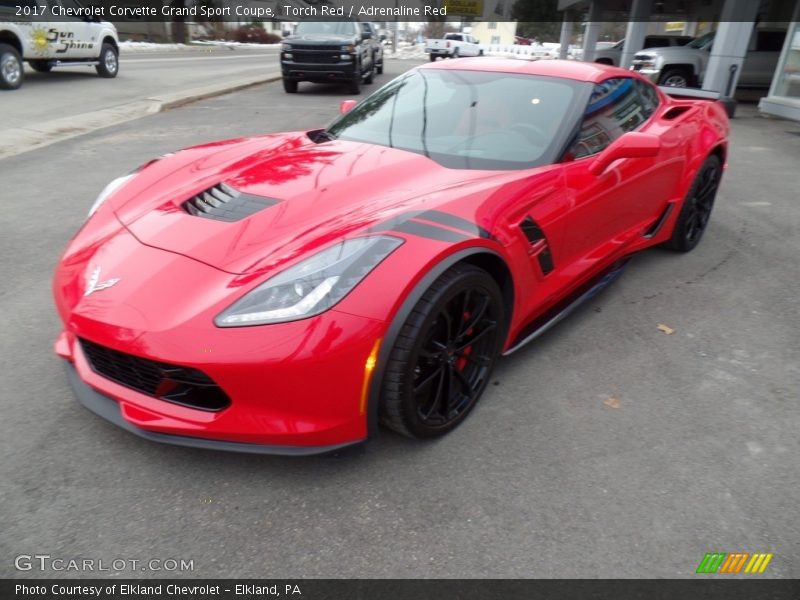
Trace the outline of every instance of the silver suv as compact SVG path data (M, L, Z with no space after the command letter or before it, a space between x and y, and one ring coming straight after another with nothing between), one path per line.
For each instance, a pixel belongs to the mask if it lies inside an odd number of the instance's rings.
M690 42L693 38L689 36L655 35L647 35L644 40L643 49L656 48L675 46L682 46ZM623 50L625 40L623 39L607 48L599 49L595 52L594 62L616 66L620 66L620 61Z
M702 84L712 47L715 33L711 32L695 39L685 46L652 48L638 52L634 56L631 69L638 71L660 85L679 87L696 87ZM765 30L754 30L750 45L742 66L740 78L738 83L739 87L749 87L768 88L771 81L786 34L785 30Z

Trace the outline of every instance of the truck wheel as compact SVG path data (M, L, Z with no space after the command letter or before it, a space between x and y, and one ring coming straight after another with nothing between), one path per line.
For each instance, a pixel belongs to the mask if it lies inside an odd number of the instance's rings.
M437 57L433 54L430 54L429 57L430 62L435 62Z
M355 80L351 81L349 85L349 93L355 95L359 95L361 92L361 79L359 75Z
M382 75L384 71L384 68L383 59L381 59L381 62L377 65L376 72L378 75Z
M455 59L459 58L459 48L455 48L451 56L451 58Z
M47 72L51 71L52 67L50 61L46 60L32 60L28 63L35 71L40 72Z
M283 85L285 92L290 94L297 93L298 89L298 82L295 80L285 79L284 77L283 81Z
M374 59L370 67L370 69L368 73L364 79L364 83L368 84L372 84L374 80L375 72L375 68L376 70Z
M0 43L0 89L14 90L20 87L24 78L24 73L23 66L20 54L13 46L4 43Z
M114 46L108 43L103 43L99 57L99 63L95 66L98 76L105 78L115 78L118 73L118 51Z
M664 72L659 79L659 85L684 88L689 86L690 80L690 76L685 69L676 68L674 69L669 69Z

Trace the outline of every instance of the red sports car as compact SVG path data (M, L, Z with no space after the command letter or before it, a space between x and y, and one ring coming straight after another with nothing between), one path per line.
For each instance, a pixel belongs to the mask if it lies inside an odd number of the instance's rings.
M112 182L99 196L85 225L70 242L55 273L54 295L64 326L55 350L68 361L68 376L80 401L93 412L146 439L189 446L277 454L309 454L330 451L368 439L382 424L402 434L425 439L446 433L463 421L484 392L497 359L529 342L612 279L631 254L656 244L685 252L695 247L706 228L727 156L728 120L721 103L705 98L672 98L633 72L597 64L560 61L532 62L478 58L427 64L402 75L359 103L343 102L342 115L325 129L273 134L209 143L159 158Z

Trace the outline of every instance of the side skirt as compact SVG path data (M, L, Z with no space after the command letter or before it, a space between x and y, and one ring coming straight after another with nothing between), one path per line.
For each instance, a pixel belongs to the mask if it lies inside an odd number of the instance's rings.
M574 311L579 306L593 297L600 291L619 277L630 259L626 258L618 262L608 270L577 290L542 316L534 321L520 333L510 347L502 355L507 356L515 352L547 331Z

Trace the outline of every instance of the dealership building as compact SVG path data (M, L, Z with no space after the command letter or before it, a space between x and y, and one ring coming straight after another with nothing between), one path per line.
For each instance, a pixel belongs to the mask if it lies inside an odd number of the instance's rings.
M724 96L732 96L739 82L745 57L754 50L758 31L780 30L782 39L772 50L775 59L768 63L770 85L759 102L759 109L762 113L800 121L800 0L558 0L558 10L563 11L562 48L566 48L566 42L583 27L583 46L584 60L592 60L602 23L606 21L627 21L620 66L629 67L635 53L642 49L645 37L655 25L682 24L682 30L675 33L686 35L696 35L704 31L715 31L714 39L701 85L703 89L719 92Z

